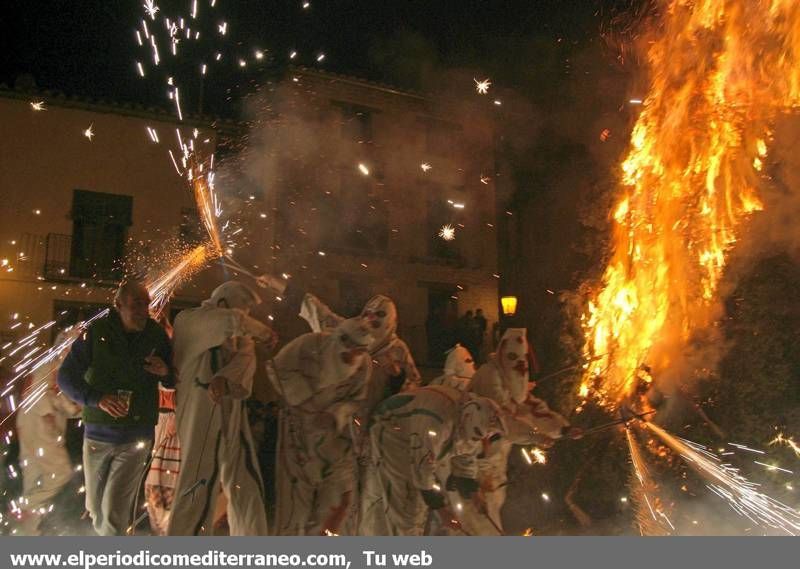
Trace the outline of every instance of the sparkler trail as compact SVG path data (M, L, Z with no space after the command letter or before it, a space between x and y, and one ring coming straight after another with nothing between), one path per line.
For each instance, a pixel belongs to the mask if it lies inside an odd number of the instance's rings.
M74 326L62 340L43 352L38 345L36 350L42 352L35 355L35 350L30 350L21 357L21 362L14 366L16 374L8 383L0 396L9 398L11 412L0 420L0 426L18 412L28 413L46 393L49 388L49 377L58 370L63 357L74 341L83 334L94 321L107 315L110 309L106 309L99 312L91 318ZM188 278L206 262L205 246L198 246L187 254L171 269L146 284L152 299L150 306L151 315L157 317L176 287ZM45 340L43 336L56 322L50 321L40 326L18 341L11 353L15 353L36 343L41 343ZM27 387L18 406L10 392L14 390L17 382L38 371L37 380ZM11 500L12 514L18 517L22 516L28 503L27 497L21 496L16 500ZM38 514L42 515L54 511L54 503L39 509ZM8 474L15 479L18 475L11 466ZM10 434L5 437L6 445L11 443ZM43 450L39 449L39 457L43 457ZM85 490L81 487L79 494Z
M45 384L49 375L56 372L60 363L59 359L78 337L85 332L94 321L107 315L110 309L104 309L86 321L78 323L61 342L46 349L41 348L41 344L46 343L44 335L56 322L50 321L42 325L17 342L15 347L5 355L14 355L22 349L35 344L40 344L38 353L28 352L19 358L14 367L14 375L3 388L0 397L7 397L15 390L17 382L39 370L44 366L50 366L49 371L40 374L39 381L28 388L29 395L22 399L18 405L12 405L17 410L21 408L26 410L32 406L41 394L41 385ZM145 284L151 298L150 311L152 318L158 318L176 288L204 266L209 258L206 245L199 245L181 257L179 261L164 273L147 280ZM4 424L13 415L13 411L0 419L0 425Z
M213 171L205 175L202 170L202 165L196 162L197 158L193 156L189 159L190 166L187 173L187 177L192 189L200 217L210 239L209 254L214 257L221 257L224 251L222 233L218 223L221 210L214 191L213 178Z
M653 481L646 463L642 456L639 444L635 438L630 428L625 428L626 439L630 453L632 469L631 494L636 507L636 520L641 534L650 536L663 535L672 535L675 529L669 518L663 511L663 502L658 493L658 487Z
M676 437L651 422L644 422L645 426L682 458L690 467L707 481L707 488L727 502L735 512L762 527L776 529L791 535L800 535L800 512L758 491L758 485L747 480L735 468L725 463L708 448L688 440Z
M208 258L206 245L199 245L190 251L174 266L162 275L153 280L146 285L151 298L150 311L154 319L159 316L177 287L197 271L204 266Z
M17 388L17 382L35 372L44 366L50 366L49 372L42 374L41 382L45 382L49 375L57 370L58 360L63 352L70 347L74 340L82 334L91 323L107 314L109 309L105 309L86 321L80 323L74 327L63 341L41 352L35 357L27 359L23 356L14 366L14 374L4 387L0 397L6 397ZM46 343L43 333L55 325L55 320L44 324L22 339L17 342L17 348L11 352L15 352L23 345L27 346L34 342L38 344ZM27 408L30 403L30 397L21 399L17 408ZM0 419L0 425L4 424L15 413L13 411ZM38 385L31 385L31 394L36 396L34 388Z
M169 269L146 279L145 284L151 296L150 314L157 319L176 289L211 260L224 257L228 265L252 277L257 278L225 253L224 226L220 228L219 219L223 212L214 190L213 154L208 163L204 163L195 147L195 140L199 134L196 128L192 138L185 141L178 129L179 161L173 151L168 148L168 153L178 175L186 179L192 191L208 236L208 241L181 254ZM55 320L43 324L16 342L9 342L1 348L6 352L0 359L17 358L12 367L14 375L3 387L0 396L8 398L11 414L0 418L1 426L17 411L28 412L49 389L48 377L57 372L61 359L75 340L83 334L94 321L107 315L110 309L104 309L91 318L74 326L67 337L51 347L46 347L46 336L55 324ZM133 68L140 77L146 77L146 59L151 56L154 67L177 56L184 41L199 41L201 23L196 21L202 11L197 0L189 2L191 18L162 18L163 12L154 0L143 0L144 17L134 31L134 40L142 52L133 62ZM182 95L179 86L170 74L167 78L169 98L173 101L178 120L183 121L186 97ZM16 400L14 392L19 382L37 372L35 383L28 385L20 401ZM210 29L216 29L222 37L227 35L229 24L216 18ZM17 501L11 501L14 514L21 514L27 502L23 496ZM160 143L158 132L148 125L146 133L152 143ZM45 101L29 101L32 111L46 111ZM265 51L257 48L252 51L254 61L265 60ZM82 133L91 143L95 134L92 123ZM162 59L158 35L165 41L169 48ZM209 66L204 60L198 67L203 76L207 73ZM214 51L206 56L214 54L214 61L222 61L222 52ZM13 268L5 258L0 266L10 272ZM215 8L216 0L210 0L210 8ZM165 26L161 27L158 18L163 20ZM324 54L319 54L319 62L324 58ZM150 68L151 75L156 75L155 70ZM20 322L10 328L19 328ZM10 443L9 434L5 442ZM52 511L52 504L47 511Z
M764 467L771 471L778 471L783 472L789 474L793 474L793 471L786 469L780 467L775 465L765 463L758 461L752 461L756 464Z
M222 209L214 188L214 155L206 162L194 144L199 132L195 129L193 138L184 139L180 129L176 129L180 158L170 149L166 149L177 174L184 177L191 188L200 217L209 239L204 249L205 258L203 262L226 256L230 262L234 262L225 246L227 240L225 234L226 225L220 226ZM142 6L146 16L141 22L141 28L150 45L141 47L152 50L154 62L157 66L161 60L159 53L157 34L169 43L173 57L178 55L178 49L184 35L187 40L199 41L200 31L195 28L202 26L199 3L193 0L187 3L188 13L183 16L176 14L167 17L155 1L146 1ZM183 122L187 95L182 93L175 76L167 69L168 96L174 106L178 120ZM208 72L210 55L214 54L214 61L222 61L222 51L211 51L194 64L203 76ZM228 22L208 13L212 21L206 23L222 37L228 36L229 29ZM253 48L253 56L256 61L265 59L265 52L259 48ZM159 137L153 128L146 131L152 142L159 143ZM247 60L236 58L225 58L232 62L237 61L242 68L247 65ZM187 264L194 267L196 262L200 265L199 256ZM137 62L137 69L142 76L145 68ZM148 20L159 24L151 30L148 26ZM368 173L367 167L361 164L360 171ZM239 270L250 273L237 264ZM141 41L141 36L136 29L137 38ZM213 0L209 7L216 7ZM159 18L163 21L164 26L160 26Z

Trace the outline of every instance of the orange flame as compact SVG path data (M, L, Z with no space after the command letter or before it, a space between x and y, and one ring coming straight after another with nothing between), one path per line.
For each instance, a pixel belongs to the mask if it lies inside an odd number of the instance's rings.
M746 216L764 207L756 192L761 182L771 127L779 114L800 103L800 2L790 0L663 0L663 23L648 50L651 88L632 132L629 153L622 164L621 197L613 210L614 251L599 288L593 295L582 318L587 359L580 394L612 407L634 391L637 371L646 362L657 374L686 342L692 332L710 325L711 311L729 251Z

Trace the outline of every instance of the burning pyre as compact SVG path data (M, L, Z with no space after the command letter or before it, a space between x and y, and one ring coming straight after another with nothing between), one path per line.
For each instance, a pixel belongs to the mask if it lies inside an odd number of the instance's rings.
M668 373L693 335L713 324L721 280L729 251L739 239L747 216L763 208L758 189L768 180L764 170L774 122L800 102L800 4L790 0L662 0L662 19L647 49L650 88L632 132L630 148L622 164L619 196L613 211L613 251L599 286L591 293L582 321L585 338L585 364L579 394L583 401L593 400L609 409L624 408L651 379ZM798 512L756 491L752 484L704 448L677 438L651 423L645 423L647 433L658 438L707 481L710 490L727 501L734 511L760 525L793 534L800 532ZM638 515L642 533L660 533L674 529L663 511L653 505L658 501L630 426L626 433L633 462L640 513L649 509L649 516Z
M800 23L800 5L789 0L759 1L738 0L664 1L663 26L648 51L651 86L631 136L630 150L622 165L620 195L614 210L614 251L603 276L602 285L591 298L583 322L588 357L595 358L586 368L581 393L612 407L633 391L636 372L645 362L658 374L675 361L675 355L692 333L709 325L727 253L736 241L743 221L763 206L758 198L773 120L800 102L800 40L795 32Z

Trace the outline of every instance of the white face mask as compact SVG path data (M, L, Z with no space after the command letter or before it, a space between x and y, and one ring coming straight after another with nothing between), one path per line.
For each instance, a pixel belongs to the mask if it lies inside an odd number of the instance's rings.
M444 368L444 375L453 376L464 378L472 378L476 371L474 361L469 351L464 347L458 344L448 353Z
M393 301L389 298L383 295L377 295L368 301L361 313L360 317L363 321L369 332L374 338L374 345L379 346L385 342L391 335L395 333L397 326L397 310Z
M507 330L502 337L497 354L497 361L505 377L513 399L518 402L523 401L526 397L528 389L529 373L529 347L526 336L526 329L514 328Z
M502 434L504 430L498 411L494 404L488 399L480 397L471 398L462 408L459 426L459 430L462 440L468 440L475 442L486 439L496 434Z
M353 318L343 321L326 339L323 347L322 362L322 371L329 382L340 382L352 376L363 363L367 355L366 347L372 342L372 337L358 319Z

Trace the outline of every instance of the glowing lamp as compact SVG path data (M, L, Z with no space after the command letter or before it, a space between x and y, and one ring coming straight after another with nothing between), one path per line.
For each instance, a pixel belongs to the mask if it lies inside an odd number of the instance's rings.
M505 316L512 316L516 313L518 300L516 296L504 296L500 298L501 302L502 310Z

